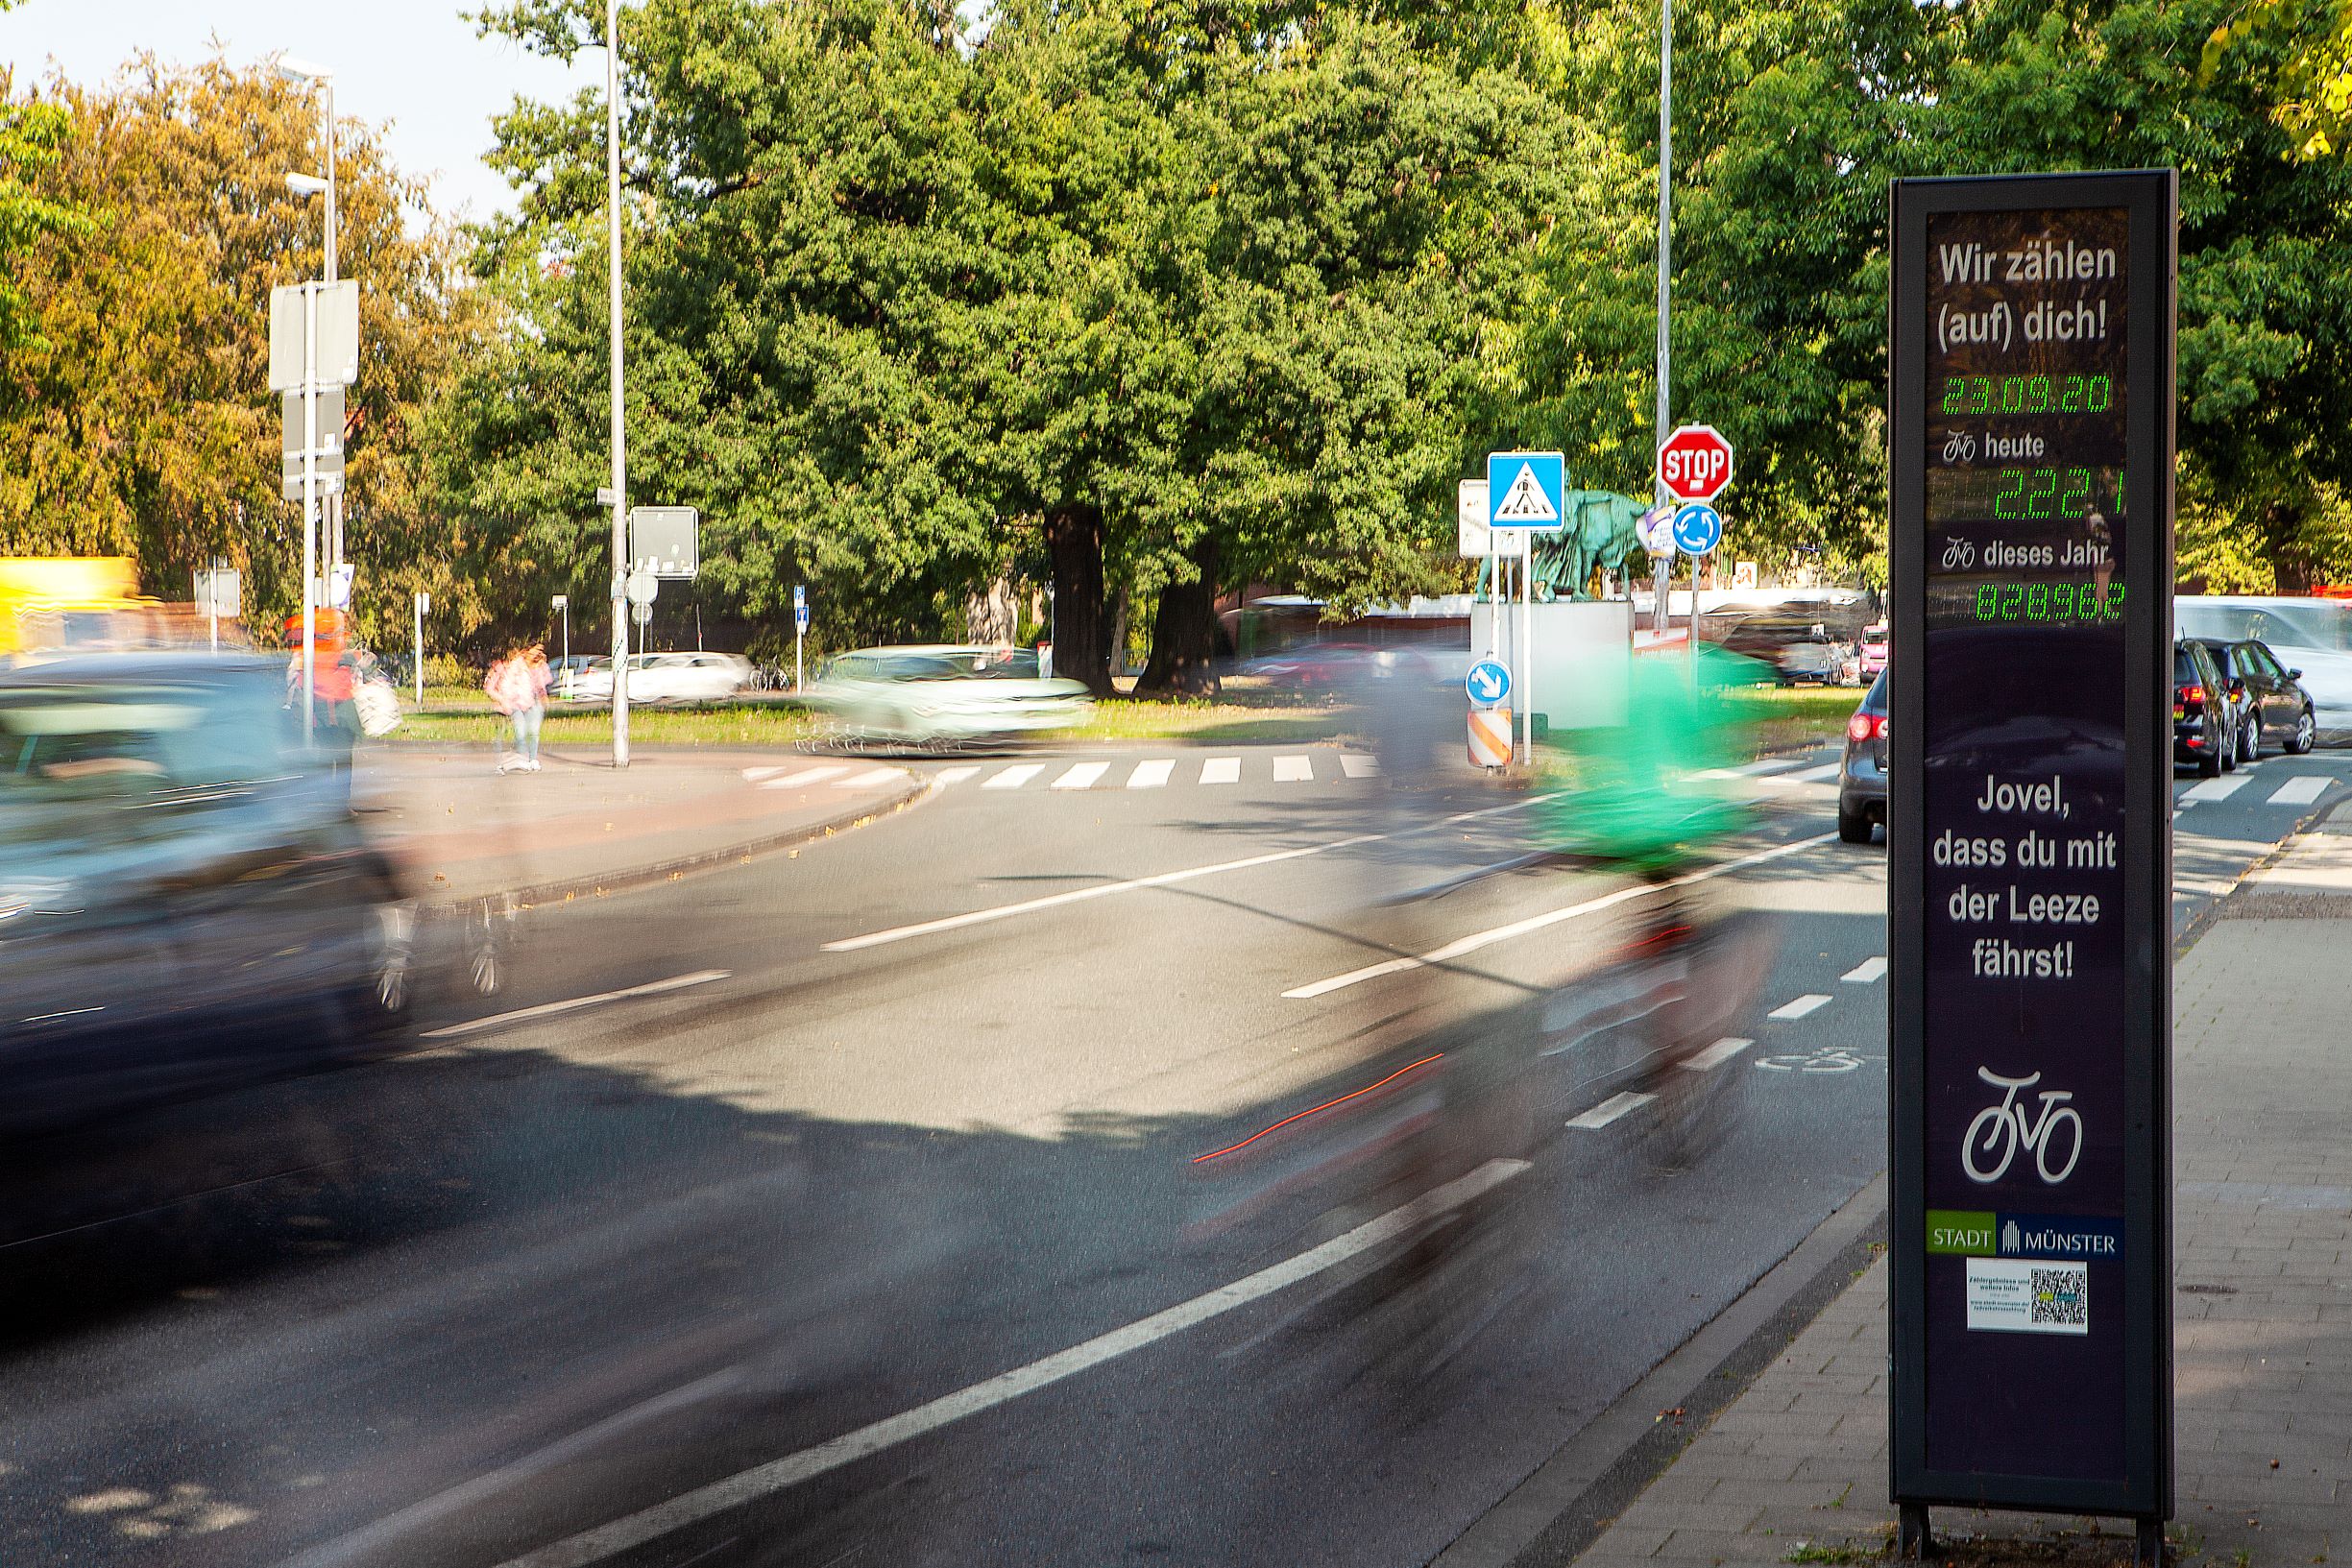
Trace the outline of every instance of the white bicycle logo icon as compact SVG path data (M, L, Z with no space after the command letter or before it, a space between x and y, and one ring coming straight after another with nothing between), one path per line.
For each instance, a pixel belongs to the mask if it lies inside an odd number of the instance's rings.
M1972 460L1975 454L1976 444L1974 437L1963 432L1955 431L1949 437L1943 451L1943 461L1948 464Z
M1942 567L1946 569L1965 568L1973 566L1976 554L1973 543L1965 539L1955 538L1948 541L1942 556Z
M1970 1122L1963 1144L1963 1166L1971 1179L1982 1185L1998 1181L2006 1172L2021 1146L2033 1154L2038 1173L2046 1184L2056 1185L2068 1179L2079 1157L2083 1142L2083 1125L2079 1113L2067 1105L2072 1092L2041 1091L2042 1115L2030 1121L2026 1107L2016 1103L2019 1091L2031 1088L2040 1081L2040 1072L2024 1078L2002 1077L1980 1066L1979 1078L2005 1091L2000 1104L1983 1109ZM2053 1172L2050 1163L2061 1122L2072 1124L2071 1145L2064 1165ZM1988 1156L1999 1150L1998 1162L1987 1169L1979 1168L1979 1151Z

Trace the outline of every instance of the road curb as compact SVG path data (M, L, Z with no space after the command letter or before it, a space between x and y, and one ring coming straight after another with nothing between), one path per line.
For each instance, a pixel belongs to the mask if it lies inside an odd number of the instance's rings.
M909 786L889 798L852 807L835 816L720 848L609 874L550 881L501 892L496 896L510 897L523 909L574 901L581 897L602 897L672 882L693 875L828 838L870 820L908 808L938 790L934 778L910 773ZM473 903L464 898L455 904Z
M1667 1469L1721 1411L1731 1407L1801 1332L1849 1287L1883 1242L1888 1206L1888 1178L1882 1170L1746 1291L1561 1447L1547 1461L1433 1559L1429 1568L1566 1568L1604 1533L1615 1517Z

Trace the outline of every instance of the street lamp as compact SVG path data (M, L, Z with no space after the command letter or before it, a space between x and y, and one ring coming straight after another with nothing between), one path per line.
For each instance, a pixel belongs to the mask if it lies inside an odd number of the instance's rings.
M285 178L289 190L301 197L324 196L323 280L332 284L338 277L336 160L332 69L285 53L277 56L276 68L283 81L319 89L322 93L326 161L325 178L290 172ZM342 495L327 496L327 565L330 572L344 562Z
M569 597L565 594L557 594L552 597L551 607L562 614L563 627L563 654L566 666L569 670Z

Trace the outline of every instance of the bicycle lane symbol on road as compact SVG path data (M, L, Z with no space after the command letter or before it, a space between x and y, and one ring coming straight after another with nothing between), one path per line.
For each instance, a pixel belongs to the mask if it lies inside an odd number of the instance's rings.
M1799 1054L1783 1054L1759 1058L1756 1065L1760 1071L1812 1074L1837 1074L1856 1071L1867 1063L1883 1063L1884 1056L1856 1053L1841 1048L1829 1047Z

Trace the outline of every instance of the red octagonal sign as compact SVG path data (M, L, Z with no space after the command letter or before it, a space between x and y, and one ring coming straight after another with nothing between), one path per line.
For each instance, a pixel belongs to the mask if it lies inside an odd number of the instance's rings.
M1678 427L1658 450L1657 476L1664 491L1683 500L1712 500L1732 476L1734 448L1711 425L1692 424Z

